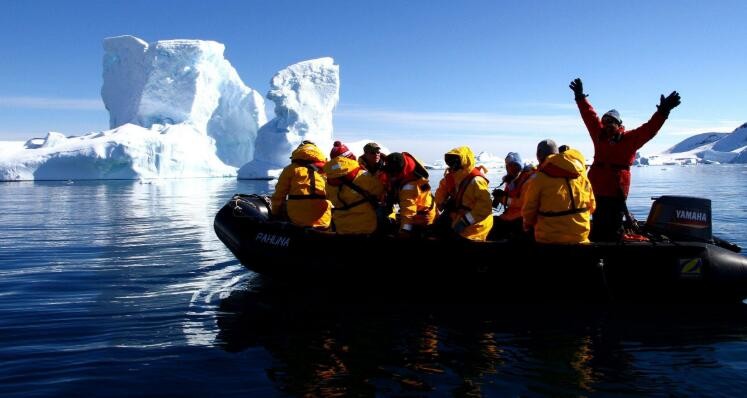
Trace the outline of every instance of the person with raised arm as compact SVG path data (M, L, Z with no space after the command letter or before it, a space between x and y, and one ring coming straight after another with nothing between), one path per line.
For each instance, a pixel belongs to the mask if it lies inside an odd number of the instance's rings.
M667 96L661 95L657 109L648 122L632 130L626 130L618 111L612 108L600 118L588 100L580 78L575 78L568 86L573 92L583 121L592 139L595 152L589 175L598 206L593 218L591 241L618 241L622 235L623 217L628 214L626 203L630 185L630 167L633 163L637 151L657 134L668 117L671 110L680 104L681 100L679 93L675 90Z

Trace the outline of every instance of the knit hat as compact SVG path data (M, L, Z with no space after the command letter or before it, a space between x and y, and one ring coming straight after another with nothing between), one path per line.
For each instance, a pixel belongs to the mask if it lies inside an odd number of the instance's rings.
M519 154L514 152L509 152L506 157L505 160L506 164L515 164L521 168L523 167L523 163L521 158Z
M551 139L546 139L539 142L537 146L537 153L536 153L538 161L542 162L550 155L559 153L557 144Z
M617 121L618 124L622 124L622 120L618 111L614 109L611 109L603 115L603 119L606 115L606 117L609 117Z
M330 153L330 159L333 159L339 156L343 156L352 159L356 159L355 155L348 148L348 147L343 144L339 141L335 141L332 149Z

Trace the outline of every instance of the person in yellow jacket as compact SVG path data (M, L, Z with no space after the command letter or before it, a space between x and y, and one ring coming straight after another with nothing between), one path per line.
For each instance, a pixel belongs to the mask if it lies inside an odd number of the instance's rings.
M387 184L387 200L391 203L399 203L399 235L405 237L424 233L427 227L435 222L436 208L428 178L428 173L424 166L410 154L406 152L394 152L387 155L383 171L379 179Z
M438 208L443 211L441 217L447 217L452 229L461 236L471 240L484 241L493 226L492 202L488 188L488 180L480 168L475 167L475 158L471 149L465 145L453 149L446 153L444 157L448 168L436 191L435 198Z
M271 199L273 216L287 216L292 223L302 226L328 229L331 221L331 204L326 198L325 179L322 173L322 168L326 160L325 156L317 146L309 141L305 141L291 153L291 164L285 167L280 175Z
M530 182L522 209L525 231L534 226L535 240L540 243L572 244L581 243L589 243L590 219L595 207L595 198L589 181L586 174L585 160L582 154L574 149L568 149L562 153L551 155L541 164L535 176Z
M341 155L328 162L323 169L327 177L327 197L334 207L332 211L332 222L337 233L344 234L369 234L377 231L377 212L380 200L384 196L385 190L383 184L372 174L360 167L358 161Z

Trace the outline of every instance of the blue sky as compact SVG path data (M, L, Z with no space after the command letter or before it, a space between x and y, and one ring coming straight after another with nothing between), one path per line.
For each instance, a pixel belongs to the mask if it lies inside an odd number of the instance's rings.
M148 42L174 38L216 40L226 45L226 55L246 84L266 94L271 76L288 64L329 55L341 66L341 99L335 114L335 137L347 141L372 138L394 150L407 151L431 161L456 145L469 145L477 152L486 150L501 156L511 149L531 157L536 142L547 137L580 148L589 158L594 154L567 84L580 76L592 102L600 112L616 107L629 128L635 127L652 115L660 94L678 90L684 100L657 137L644 147L643 153L661 151L692 134L709 131L731 131L747 120L747 3L740 1L432 1L130 1L0 1L0 47L4 51L0 69L0 140L23 140L55 131L75 135L108 128L108 115L100 99L102 38L130 33Z

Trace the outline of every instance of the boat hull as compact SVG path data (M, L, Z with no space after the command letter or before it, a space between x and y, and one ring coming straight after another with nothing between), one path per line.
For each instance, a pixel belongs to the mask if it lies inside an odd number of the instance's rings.
M298 227L287 222L269 220L256 214L255 208L234 198L217 213L214 224L217 235L245 267L263 275L293 283L325 283L363 288L402 290L426 289L431 291L455 293L481 291L493 296L525 301L552 299L636 301L670 303L689 305L719 301L740 302L747 297L747 257L712 244L699 242L650 242L598 243L579 245L546 245L529 242L498 241L476 242L460 239L405 239L384 235L343 235Z

